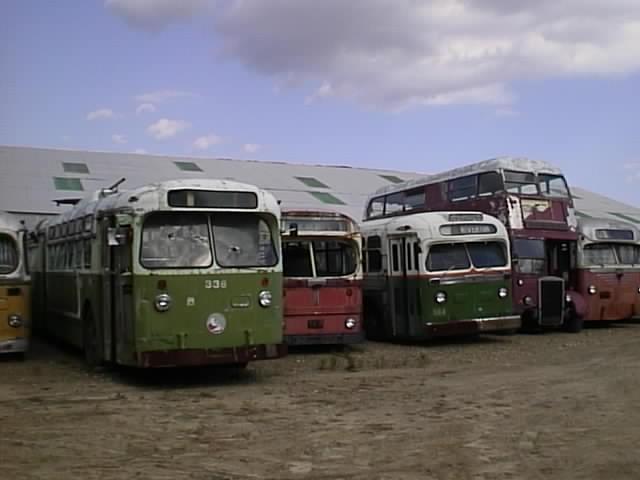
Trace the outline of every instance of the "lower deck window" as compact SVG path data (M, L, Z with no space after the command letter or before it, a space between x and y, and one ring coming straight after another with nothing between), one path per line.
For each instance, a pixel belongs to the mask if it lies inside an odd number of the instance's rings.
M583 252L584 262L587 265L614 265L619 264L628 265L640 263L640 246L631 245L604 243L585 245Z

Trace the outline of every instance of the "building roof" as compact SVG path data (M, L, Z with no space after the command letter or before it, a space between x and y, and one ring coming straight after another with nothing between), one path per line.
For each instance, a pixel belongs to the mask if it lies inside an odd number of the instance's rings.
M234 180L267 189L281 202L284 209L330 209L346 214L360 221L367 197L383 187L426 176L420 173L329 165L319 165L193 157L182 157L110 152L97 152L14 146L0 146L0 210L32 216L60 213L71 207L66 205L56 206L54 200L83 198L102 188L107 187L123 177L127 180L120 188L127 190L153 182L182 178L212 178ZM580 188L572 187L578 215L584 218L599 217L627 221L640 225L640 208L624 204ZM439 166L433 165L428 168L436 172Z

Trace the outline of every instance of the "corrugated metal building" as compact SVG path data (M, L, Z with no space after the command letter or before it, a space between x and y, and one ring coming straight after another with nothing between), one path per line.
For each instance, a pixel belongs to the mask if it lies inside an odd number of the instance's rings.
M330 208L347 214L360 221L366 198L378 188L425 175L418 173L337 166L296 164L225 159L179 157L8 146L0 146L0 209L15 213L31 227L42 217L62 212L67 206L57 206L53 201L83 197L89 193L112 184L123 176L127 179L121 188L125 189L160 180L201 177L231 179L256 185L269 190L288 208ZM572 190L576 199L578 215L630 221L640 225L640 208L628 205L574 186Z

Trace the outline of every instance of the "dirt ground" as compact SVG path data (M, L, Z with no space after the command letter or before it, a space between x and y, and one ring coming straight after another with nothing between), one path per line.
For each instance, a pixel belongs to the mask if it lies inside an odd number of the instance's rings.
M39 341L25 362L9 359L0 360L0 477L8 479L321 479L623 479L640 478L640 324L592 328L578 335L560 334L498 336L410 345L371 343L353 349L297 351L284 359L252 364L246 371L214 369L144 373L118 369L89 374L76 353Z

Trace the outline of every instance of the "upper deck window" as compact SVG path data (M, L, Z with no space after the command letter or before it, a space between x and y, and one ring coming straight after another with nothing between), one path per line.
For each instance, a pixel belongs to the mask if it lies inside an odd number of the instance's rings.
M477 176L473 175L452 180L448 182L448 193L449 199L453 201L460 200L472 197L477 194Z
M501 175L497 172L486 172L478 175L478 195L482 196L491 194L497 192L502 191L504 187L503 181Z
M0 274L8 274L13 272L18 267L19 259L17 245L13 238L4 234L0 234Z
M535 174L526 172L504 171L504 177L505 189L510 193L529 195L538 195L538 188L536 182Z
M538 177L538 183L541 192L543 196L569 198L569 190L563 176L558 175L540 174Z
M211 266L212 262L211 246L207 216L198 214L182 214L152 214L145 220L142 233L142 242L140 260L142 265L147 268L203 268Z
M213 214L211 220L212 224L216 261L221 267L263 267L274 266L278 260L271 230L266 221L257 214L222 213Z
M387 215L403 211L404 209L404 192L399 192L397 193L391 194L386 197L385 208L385 215Z
M173 190L168 193L168 203L170 207L193 208L224 208L247 209L255 209L258 205L257 195L253 192L219 191L195 190Z
M412 190L406 192L404 200L404 205L405 211L408 211L416 209L423 208L426 206L426 195L424 187L420 187L420 188Z

